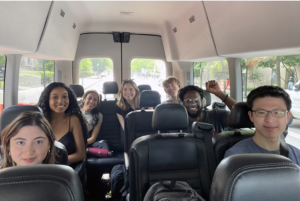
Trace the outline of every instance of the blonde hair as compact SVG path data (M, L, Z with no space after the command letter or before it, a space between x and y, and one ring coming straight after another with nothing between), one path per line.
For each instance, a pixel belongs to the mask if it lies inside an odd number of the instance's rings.
M177 78L173 76L170 76L166 78L162 83L163 87L166 88L168 84L170 84L174 82L180 87L180 82Z
M7 167L16 166L16 165L9 153L10 153L10 139L15 136L17 135L21 128L25 127L26 126L37 126L44 132L47 137L49 141L50 147L50 153L48 153L46 157L42 162L44 164L54 164L55 160L55 149L54 142L55 140L53 132L51 127L48 121L39 112L35 112L31 111L29 112L24 112L22 113L4 129L1 133L1 144L2 160L0 165L0 169L6 168Z
M136 94L134 98L134 103L135 109L139 108L140 96L140 92L136 84L133 80L129 79L130 80L124 80L122 83L120 88L118 92L118 99L117 106L121 108L121 109L125 111L130 109L130 105L128 104L126 100L123 96L123 91L125 84L131 84L135 90L136 92Z

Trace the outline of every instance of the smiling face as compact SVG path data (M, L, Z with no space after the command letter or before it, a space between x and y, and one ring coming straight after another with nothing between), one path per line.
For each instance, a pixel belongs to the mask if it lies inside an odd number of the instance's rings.
M127 100L128 101L133 101L136 94L135 88L134 88L132 84L128 83L124 85L122 95L123 93L123 98Z
M10 140L10 152L12 160L16 163L17 166L31 165L38 164L42 164L43 161L46 157L48 153L49 155L50 145L49 140L44 132L37 126L26 126L22 128L21 128L17 134L13 137Z
M172 97L176 97L179 89L179 86L174 82L169 83L171 84L166 84L165 88L164 86L165 91L168 95Z
M186 107L189 117L193 118L197 118L201 113L201 107L202 109L201 102L201 97L198 91L194 90L190 91L188 91L184 96L183 101L183 105Z
M83 101L84 102L84 106L86 109L91 111L92 110L97 106L98 102L98 98L99 98L97 94L93 93L89 93Z
M50 108L53 112L60 113L64 113L66 109L67 109L69 105L69 101L68 92L65 88L61 87L56 87L58 88L53 89L50 94L49 99L49 104Z
M257 137L267 139L271 139L278 140L280 136L280 134L284 131L286 127L291 114L290 112L286 113L285 113L284 117L280 118L274 118L270 112L266 117L257 117L255 113L249 111L248 114L251 121L253 122L256 129L256 133ZM282 110L287 110L287 108L283 98L269 97L266 97L262 98L258 98L254 100L252 110L256 110L261 109L268 111L272 111L277 109Z

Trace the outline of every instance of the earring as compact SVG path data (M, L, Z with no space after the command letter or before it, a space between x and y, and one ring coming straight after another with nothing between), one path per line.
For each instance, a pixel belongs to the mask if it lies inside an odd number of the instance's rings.
M50 152L50 148L48 152L50 155L51 150Z
M11 156L11 153L9 151L9 156Z

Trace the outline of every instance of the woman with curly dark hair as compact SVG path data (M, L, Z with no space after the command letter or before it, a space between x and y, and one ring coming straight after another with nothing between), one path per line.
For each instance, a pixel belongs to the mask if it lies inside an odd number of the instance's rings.
M71 166L75 163L81 161L85 158L86 154L85 149L86 142L85 142L87 134L87 129L84 117L78 104L74 92L67 86L63 83L57 82L53 82L46 87L42 93L39 100L38 105L43 111L45 117L50 123L54 133L55 139L60 142L64 144L67 150L69 162Z

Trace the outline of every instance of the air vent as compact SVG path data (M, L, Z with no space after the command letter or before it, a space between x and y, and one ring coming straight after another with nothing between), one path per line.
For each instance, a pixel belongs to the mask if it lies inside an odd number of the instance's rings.
M65 12L62 10L61 10L60 14L63 18L65 16Z
M73 29L75 29L76 28L76 24L74 22L73 24Z
M120 12L121 15L134 15L134 12Z
M193 16L189 18L190 23L191 23L195 21L195 17Z
M177 28L175 27L173 30L174 34L175 33L177 32Z

